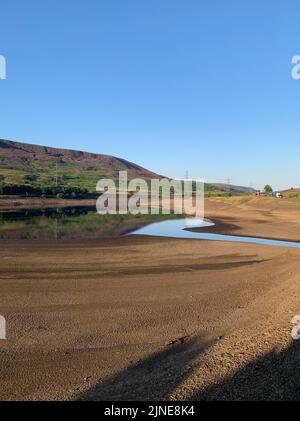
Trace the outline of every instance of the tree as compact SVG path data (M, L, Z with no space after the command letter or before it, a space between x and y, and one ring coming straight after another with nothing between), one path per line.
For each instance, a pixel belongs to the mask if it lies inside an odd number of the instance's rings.
M273 190L271 186L267 184L264 189L265 193L268 194L272 194L273 192Z
M5 183L5 176L1 175L0 176L0 194L3 194L3 191Z
M37 181L38 177L36 175L30 174L28 174L23 177L25 183L32 183L36 181Z

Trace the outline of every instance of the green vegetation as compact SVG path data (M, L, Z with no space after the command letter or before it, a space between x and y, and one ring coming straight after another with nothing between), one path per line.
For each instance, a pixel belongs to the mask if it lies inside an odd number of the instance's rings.
M90 163L77 163L59 158L59 159L36 158L30 159L23 157L2 157L1 161L5 161L5 165L0 166L0 194L11 195L17 195L35 197L80 198L86 198L96 196L96 185L99 179L108 178L113 178L118 186L118 170L114 169L101 168L101 164L90 165ZM229 189L225 186L221 187L206 183L205 186L205 193L206 197L228 197L244 194L234 189Z
M16 195L28 197L45 197L68 198L85 198L94 197L94 194L89 193L87 189L84 189L76 187L66 187L62 186L54 187L35 187L31 185L27 184L5 184L1 187L0 183L0 188L1 194L8 195Z
M223 188L218 188L217 186L210 184L205 184L205 188L204 193L205 191L205 197L228 197L244 195L245 193L242 192L235 189L225 187Z
M60 239L85 238L83 239L109 237L123 234L129 230L135 229L144 224L150 222L160 221L166 219L178 218L178 215L130 215L100 215L94 211L81 210L74 208L65 208L49 212L45 211L41 211L36 215L24 212L17 215L8 213L0 213L0 239L20 239L24 240L31 239Z
M271 186L267 184L264 188L264 192L267 194L272 194L273 192L273 190Z
M2 175L0 175L0 194L3 194L5 183L5 177Z
M25 158L17 158L21 164L19 170L16 165L7 166L0 168L0 186L6 187L4 194L23 194L27 192L30 195L34 194L39 195L44 190L48 192L53 191L53 195L59 193L64 194L65 190L79 191L83 193L88 192L90 193L95 192L95 187L98 180L106 176L94 167L90 167L83 170L78 166L73 163L61 161L55 162L44 159L35 159L28 163Z
M67 163L63 161L53 162L42 159L35 159L29 164L25 158L17 158L20 162L20 170L12 166L7 166L0 168L0 194L8 195L39 196L71 198L86 197L95 192L95 187L98 180L105 177L104 175L99 173L95 167L90 167L83 171L79 167L72 163Z
M285 199L292 202L299 202L300 200L300 189L292 188L291 189L283 191L282 192L284 199Z

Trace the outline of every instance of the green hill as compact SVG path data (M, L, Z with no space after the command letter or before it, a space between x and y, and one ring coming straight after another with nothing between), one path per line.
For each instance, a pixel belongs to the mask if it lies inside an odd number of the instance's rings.
M22 189L27 187L28 192L43 190L46 192L53 190L54 192L67 190L70 191L86 191L94 194L97 181L102 178L110 178L117 179L119 171L127 171L129 179L138 177L146 179L155 178L160 176L140 166L126 160L107 155L91 153L73 150L59 149L50 147L28 144L6 140L0 140L0 175L2 190L5 189L6 193L11 193L14 185L15 193L18 193L17 185Z
M42 195L51 196L76 197L95 193L95 187L98 180L104 178L118 179L119 171L127 171L129 179L140 178L147 180L154 178L161 178L162 176L131 162L113 156L66 149L62 149L23 143L0 139L0 194L33 195L38 196ZM253 189L237 186L230 186L218 183L205 184L205 191L208 196L233 195L239 194L252 193Z

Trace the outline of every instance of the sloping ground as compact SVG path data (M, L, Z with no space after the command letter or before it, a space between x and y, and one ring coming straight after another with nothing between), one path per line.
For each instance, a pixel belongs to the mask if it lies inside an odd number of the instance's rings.
M147 179L160 177L155 173L150 171L134 163L118 158L112 156L65 149L60 149L44 146L34 145L4 140L0 140L0 175L5 176L5 183L18 184L28 183L34 186L46 186L53 185L57 176L59 184L66 186L74 186L82 188L86 188L90 191L95 191L95 186L98 180L103 177L112 178L118 178L118 171L127 171L129 178L134 178L139 177Z
M251 188L252 187L239 186L230 184L220 183L211 183L212 186L221 191L226 191L230 190L240 192L247 194L250 194L255 192L255 189Z
M283 194L284 198L295 201L299 201L300 199L300 189L298 188L290 188L292 189L285 190L281 192Z
M86 189L90 192L95 192L95 188L97 181L101 178L108 178L117 179L119 171L127 171L129 179L136 178L142 178L148 180L151 178L161 178L161 176L136 164L123 159L108 155L98 154L74 150L70 150L29 144L0 139L0 190L5 185L9 184L42 188L54 188L56 184L60 187ZM214 195L250 193L255 190L246 187L227 185L220 183L207 183L205 186L205 191Z
M109 399L114 400L159 399L300 399L299 343L293 341L290 334L292 317L300 312L299 297L299 262L300 250L235 243L148 238L128 236L119 239L100 241L57 243L6 242L0 253L1 260L0 279L1 294L0 298L1 314L6 316L8 341L0 341L0 399ZM240 232L250 235L261 235L300 239L299 205L268 199L231 198L207 201L207 217L218 218L237 226Z

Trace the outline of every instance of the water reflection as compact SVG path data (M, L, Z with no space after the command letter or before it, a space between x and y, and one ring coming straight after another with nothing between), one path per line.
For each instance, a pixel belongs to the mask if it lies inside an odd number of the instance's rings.
M26 240L47 239L51 240L76 239L87 239L108 238L117 237L142 226L159 218L154 215L137 216L131 215L100 215L96 213L95 207L69 207L71 208L45 209L36 209L0 212L0 239L17 239Z
M224 235L206 232L199 232L189 231L188 228L191 228L191 224L187 224L183 218L179 220L173 220L153 223L137 230L132 233L134 235L144 235L174 238L217 241L233 242L257 244L272 246L277 246L293 248L300 248L300 242L285 241L266 238L261 238L241 236ZM195 227L202 228L208 228L214 226L214 223L207 221L203 221L195 224Z

